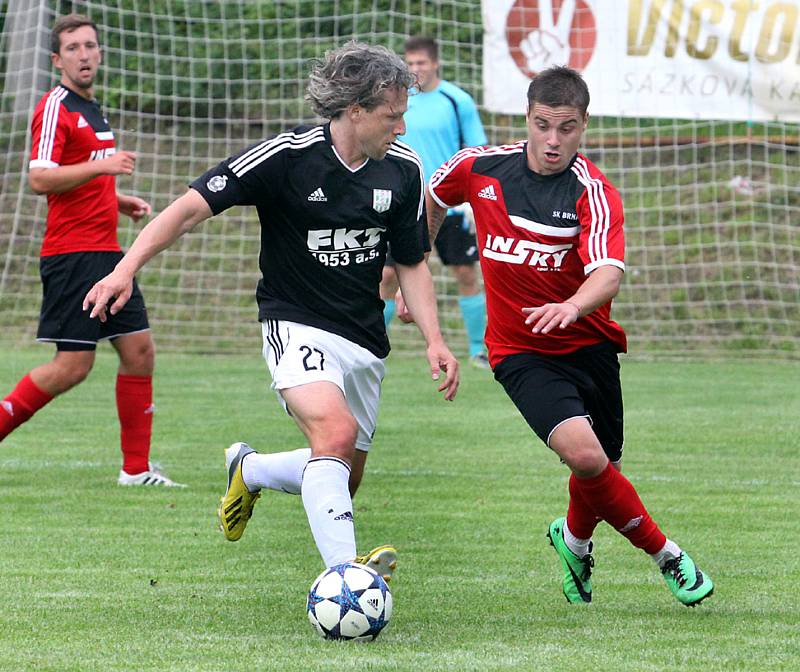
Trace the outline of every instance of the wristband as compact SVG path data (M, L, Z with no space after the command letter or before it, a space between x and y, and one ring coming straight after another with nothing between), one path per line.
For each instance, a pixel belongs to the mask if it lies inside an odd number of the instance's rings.
M565 301L564 303L570 304L571 305L576 308L576 309L578 313L578 318L580 318L581 314L581 310L580 306L576 303L572 301Z

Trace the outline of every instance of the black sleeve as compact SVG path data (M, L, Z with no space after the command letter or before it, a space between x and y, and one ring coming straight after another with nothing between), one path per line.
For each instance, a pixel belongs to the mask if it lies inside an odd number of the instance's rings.
M424 199L424 185L420 170L409 170L405 186L398 200L389 234L392 256L396 262L405 265L413 265L423 260L425 253L431 250L428 233L427 220Z
M189 186L201 194L208 203L214 215L236 205L252 205L257 201L261 203L268 202L281 183L282 163L280 156L262 158L260 151L267 141L248 148L239 154L225 160L192 182Z

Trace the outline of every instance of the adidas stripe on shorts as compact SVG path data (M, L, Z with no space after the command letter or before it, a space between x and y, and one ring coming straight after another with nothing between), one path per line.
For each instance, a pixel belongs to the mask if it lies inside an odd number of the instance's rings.
M279 391L314 382L327 381L337 385L344 393L348 406L358 425L356 450L369 451L376 428L382 380L385 374L385 361L364 348L345 338L311 326L283 320L266 320L262 322L263 354L272 378L271 388L275 390L285 410L287 405Z

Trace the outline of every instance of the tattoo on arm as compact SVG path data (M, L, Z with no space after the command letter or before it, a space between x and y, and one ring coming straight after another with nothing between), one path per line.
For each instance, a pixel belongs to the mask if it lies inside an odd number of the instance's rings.
M447 214L446 210L439 208L431 208L428 212L428 225L430 242L433 243Z

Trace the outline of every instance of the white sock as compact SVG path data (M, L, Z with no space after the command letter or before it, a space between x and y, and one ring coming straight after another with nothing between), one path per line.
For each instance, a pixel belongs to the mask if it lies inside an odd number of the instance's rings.
M330 567L347 562L351 562L356 556L356 548L351 496L349 492L350 467L340 459L332 457L319 457L308 460L302 480L301 493L313 537L326 567Z
M656 563L660 567L662 567L664 563L670 559L679 557L681 553L681 549L676 543L669 539L668 538L665 544L660 551L650 556Z
M253 492L263 488L280 491L295 495L300 494L304 470L311 454L310 447L296 450L276 453L252 453L246 456L242 464L242 476L248 489Z
M590 553L591 539L582 539L575 537L569 529L565 520L563 527L563 533L565 544L577 557L582 558Z

